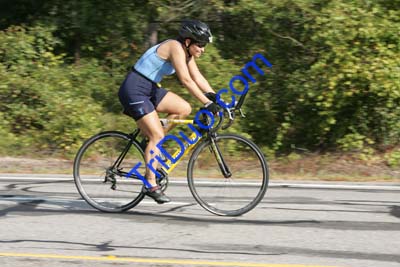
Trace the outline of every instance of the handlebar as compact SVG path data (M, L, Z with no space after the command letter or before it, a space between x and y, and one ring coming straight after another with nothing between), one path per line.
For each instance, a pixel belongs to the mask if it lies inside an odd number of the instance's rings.
M224 117L222 113L222 108L217 114L212 115L208 110L207 112L205 108L200 108L199 112L201 117L200 117L198 122L197 123L197 124L201 124L201 128L205 129L206 127L209 132L215 132L219 130L219 128L221 128ZM218 118L219 118L217 122L215 121L217 117ZM206 112L201 112L204 111Z
M224 130L230 127L233 123L235 119L236 111L239 111L240 115L244 118L245 116L243 113L241 108L244 103L246 97L248 92L248 90L246 90L246 91L242 93L238 101L237 99L232 107L227 107L223 108L224 112L224 116L228 117L230 119L229 120L226 124L221 127ZM220 99L220 100L224 101L221 99Z
M245 117L245 116L242 111L241 107L243 104L248 91L246 91L240 96L239 100L234 103L233 107L221 107L219 113L214 115L213 120L217 117L219 117L219 119L216 125L215 126L215 121L212 123L212 121L207 115L202 114L201 122L205 125L207 126L211 125L211 122L214 126L208 129L209 132L216 132L221 128L224 130L230 127L233 123L235 119L236 111L239 111L241 117ZM225 116L226 118L227 116L228 120L224 125L223 123ZM200 110L204 109L205 108L201 108Z
M215 114L212 119L208 116L204 114L202 114L201 123L206 126L213 125L212 127L208 129L208 131L213 133L218 131L220 128L224 130L230 127L233 123L235 119L236 115L236 111L239 110L239 111L242 117L245 117L241 110L236 107L237 101L234 106L230 108L221 108L219 113ZM228 121L224 124L224 122L227 117ZM212 124L212 120L214 120L214 121ZM218 120L217 123L215 120Z
M235 101L235 103L233 107L229 108L224 108L224 115L229 118L229 121L224 125L221 128L224 130L230 127L233 123L235 119L236 115L236 111L239 111L240 116L243 118L245 118L246 117L243 112L241 108L242 105L244 101L244 96L243 96L238 100L240 101Z

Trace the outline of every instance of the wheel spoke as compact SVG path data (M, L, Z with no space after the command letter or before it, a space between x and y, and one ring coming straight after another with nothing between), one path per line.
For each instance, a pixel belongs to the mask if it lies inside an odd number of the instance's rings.
M143 198L142 187L142 183L134 179L128 179L115 169L118 166L114 166L117 160L121 159L118 165L120 169L128 168L132 168L136 163L144 160L143 153L135 142L132 143L130 136L119 132L104 132L89 139L84 144L77 154L74 164L74 179L79 192L88 203L97 209L108 212L119 212L127 210L138 204ZM120 157L123 152L126 148L130 148L127 154ZM139 171L144 173L144 169Z
M210 141L200 144L194 151L188 167L188 181L192 194L202 207L215 214L221 215L236 216L247 212L254 208L262 199L266 191L268 184L268 168L266 162L262 153L256 145L250 141L237 135L220 135L215 138L215 145ZM230 174L228 177L224 172L229 170Z

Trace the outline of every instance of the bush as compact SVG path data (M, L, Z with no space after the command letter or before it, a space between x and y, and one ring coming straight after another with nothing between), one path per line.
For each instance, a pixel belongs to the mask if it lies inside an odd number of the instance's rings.
M69 66L64 63L62 55L56 55L52 52L57 41L51 36L51 29L38 26L30 29L14 27L0 33L0 79L2 83L0 87L0 111L4 119L4 123L0 129L10 142L7 142L8 152L10 147L23 148L44 153L58 153L69 155L76 152L83 139L97 132L102 126L101 115L103 111L102 103L93 99L98 96L97 92L111 91L110 87L113 83L102 70L95 61L82 62L80 66Z
M398 150L394 150L386 154L385 157L387 163L390 167L395 168L399 168L400 166L400 148L396 149Z
M386 11L377 6L371 5L364 8L363 1L356 1L352 3L345 1L337 1L329 4L321 10L313 25L306 25L308 30L312 32L309 43L315 56L308 69L298 71L293 80L291 88L296 92L297 98L294 119L298 120L295 138L302 135L307 137L307 142L333 148L337 144L344 146L362 146L361 142L383 146L397 144L400 139L400 74L398 70L400 66L400 51L398 29L399 25L398 14L393 11Z

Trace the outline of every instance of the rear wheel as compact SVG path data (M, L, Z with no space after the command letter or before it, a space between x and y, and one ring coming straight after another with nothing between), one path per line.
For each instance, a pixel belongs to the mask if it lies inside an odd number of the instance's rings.
M187 174L189 187L196 201L204 208L210 212L218 215L227 216L236 216L241 215L253 209L263 198L268 186L268 167L265 159L261 151L254 143L247 139L238 135L230 134L220 135L213 139L215 142L210 139L203 142L196 147L189 161Z
M141 173L144 173L144 154L138 143L128 135L121 132L113 131L99 133L92 137L85 142L79 150L74 161L74 178L77 189L83 198L93 207L101 211L108 212L122 212L132 208L138 204L144 197L142 190L143 184L140 180L126 177L126 175L137 163L141 162L142 166L137 170ZM127 153L123 156L125 150Z

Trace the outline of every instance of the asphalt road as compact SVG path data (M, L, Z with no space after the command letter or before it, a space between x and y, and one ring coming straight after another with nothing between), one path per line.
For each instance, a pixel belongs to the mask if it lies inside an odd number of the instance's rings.
M70 177L65 176L19 175L0 175L0 266L26 267L33 266L180 266L237 266L279 267L330 266L388 267L400 267L400 184L366 184L275 182L271 184L263 201L252 211L240 217L229 218L212 215L196 204L184 182L174 183L168 188L168 195L174 200L170 204L158 205L147 198L134 209L122 214L106 214L94 210L81 200Z

